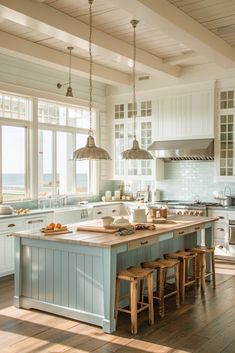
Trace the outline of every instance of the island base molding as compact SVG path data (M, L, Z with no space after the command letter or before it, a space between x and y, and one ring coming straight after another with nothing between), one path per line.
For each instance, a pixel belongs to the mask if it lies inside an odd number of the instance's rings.
M49 312L53 314L66 317L98 326L103 327L104 332L110 333L110 323L108 320L104 320L102 316L85 312L71 308L66 308L59 305L54 304L40 301L25 297L18 297L14 296L14 306L19 308L23 308L28 310L30 309L34 309L42 311ZM111 330L115 330L114 326Z

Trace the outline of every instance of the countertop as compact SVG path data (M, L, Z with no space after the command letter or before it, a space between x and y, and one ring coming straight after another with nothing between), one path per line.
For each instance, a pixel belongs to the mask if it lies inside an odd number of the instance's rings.
M167 218L167 223L163 224L156 224L156 230L138 230L133 234L125 236L118 236L114 234L110 234L97 232L81 231L76 231L77 224L68 225L68 227L72 232L72 233L60 235L45 235L39 231L32 230L13 233L14 236L18 237L58 242L69 243L75 243L80 245L100 247L109 248L123 244L125 244L143 239L147 240L148 239L154 236L158 236L162 235L166 233L171 233L177 230L184 229L197 226L216 221L218 219L214 217L186 216L182 216L174 215ZM91 221L79 223L79 225L94 225L94 222L99 225L100 220L94 220L96 221ZM192 228L192 232L194 231Z
M15 217L18 218L24 217L31 216L39 214L50 213L54 212L54 210L52 209L33 209L32 211L31 209L29 213L21 214L19 214L15 213L7 215L0 215L0 220L4 219L15 218Z

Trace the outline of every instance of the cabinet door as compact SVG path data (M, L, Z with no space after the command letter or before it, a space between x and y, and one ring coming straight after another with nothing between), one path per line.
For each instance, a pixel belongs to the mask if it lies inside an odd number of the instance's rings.
M26 229L26 224L25 217L17 216L19 217L15 217L3 220L0 223L0 277L3 276L14 273L14 237L10 235L12 234L11 233Z
M14 273L14 238L13 236L9 236L9 234L0 234L0 277L8 275Z
M121 160L121 152L128 149L132 148L134 133L134 123L132 117L128 120L122 121L122 123L115 123L114 127L115 131L115 169L114 173L116 178L122 179L127 177L130 179L147 179L145 180L153 179L155 175L154 165L155 167L154 160ZM140 148L147 149L152 142L152 120L146 117L144 118L138 116L136 123L136 134L138 142L139 142Z
M219 117L219 134L218 139L219 165L218 172L220 177L233 177L235 173L234 172L234 114L221 114Z

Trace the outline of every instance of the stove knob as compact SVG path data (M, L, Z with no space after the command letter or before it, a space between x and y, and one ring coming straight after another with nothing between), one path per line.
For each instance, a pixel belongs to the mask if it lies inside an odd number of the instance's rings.
M203 211L200 211L199 214L199 216L203 216Z
M190 215L194 215L194 211L190 211L189 214Z
M176 214L178 215L182 215L182 211L177 211Z
M198 211L194 211L194 215L197 216L199 215L199 212Z
M184 215L188 215L190 213L187 211L188 210L184 211Z

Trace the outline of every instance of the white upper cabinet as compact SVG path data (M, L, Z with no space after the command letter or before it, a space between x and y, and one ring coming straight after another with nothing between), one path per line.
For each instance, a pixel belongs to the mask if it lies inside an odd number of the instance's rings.
M199 92L182 93L162 96L156 98L155 105L154 124L155 122L155 134L154 139L159 140L185 139L208 138L214 137L214 94L212 89L207 90L203 90Z
M235 90L230 88L231 89L222 89L218 91L217 98L217 105L218 109L217 113L217 121L216 152L215 156L216 166L216 177L219 181L234 182L235 180L235 141L234 137L235 131Z

